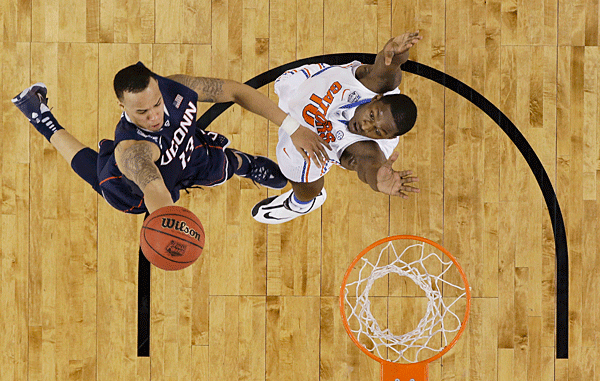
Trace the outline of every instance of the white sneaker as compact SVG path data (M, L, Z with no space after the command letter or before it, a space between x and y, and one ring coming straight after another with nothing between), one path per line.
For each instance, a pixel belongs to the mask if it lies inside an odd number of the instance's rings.
M303 212L297 212L291 209L289 205L289 200L292 195L293 189L287 192L278 196L273 196L263 200L258 203L252 208L252 217L259 222L267 224L281 224L303 215L307 214L314 210L318 209L325 201L327 196L325 189L323 188L317 197L312 200L312 204L308 210Z

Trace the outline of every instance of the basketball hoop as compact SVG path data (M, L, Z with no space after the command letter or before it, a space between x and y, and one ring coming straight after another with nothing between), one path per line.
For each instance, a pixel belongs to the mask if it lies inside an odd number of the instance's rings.
M440 358L453 347L463 333L469 316L471 293L465 273L455 258L439 244L425 238L407 235L386 237L370 245L355 258L344 276L340 292L340 310L344 326L352 341L366 354L381 364L381 381L428 381L428 364ZM395 322L390 317L386 329L374 316L370 295L376 292L375 280L387 279L387 291L382 292L388 309L396 302L400 303L410 296L412 304L416 300L427 300L426 313L415 328L401 335L394 334L389 327ZM405 283L407 278L415 283L417 288ZM416 292L425 294L419 298L414 296ZM393 290L393 285L398 285L400 291ZM379 297L371 295L375 301ZM460 318L463 308L465 314ZM372 250L382 245L381 249ZM403 279L392 276L397 275Z

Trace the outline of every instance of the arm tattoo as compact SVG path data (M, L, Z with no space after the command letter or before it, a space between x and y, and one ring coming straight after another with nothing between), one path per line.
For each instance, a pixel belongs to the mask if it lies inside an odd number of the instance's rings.
M223 80L219 79L211 78L195 77L191 77L191 88L198 90L199 97L199 101L208 102L216 102L223 93L222 89L223 85Z
M145 144L134 144L121 152L121 165L119 169L126 177L130 179L143 191L148 184L153 181L161 178L160 172L152 160L152 152L149 146Z
M198 93L198 101L205 102L220 102L219 98L223 95L223 89L222 89L224 81L222 79L201 77L196 77L178 74L167 77L178 82L192 89Z

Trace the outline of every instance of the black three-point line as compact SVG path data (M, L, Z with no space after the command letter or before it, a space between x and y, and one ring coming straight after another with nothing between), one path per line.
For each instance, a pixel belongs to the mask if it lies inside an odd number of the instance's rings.
M549 212L554 234L556 262L556 358L568 358L568 336L569 332L568 301L569 280L568 275L568 253L566 233L561 210L554 189L542 164L531 146L517 128L497 107L476 91L457 79L431 67L408 60L401 68L405 71L429 79L460 95L487 114L506 134L525 158L541 190ZM311 57L279 66L255 77L244 83L254 88L259 88L273 81L286 71L306 64L325 63L332 65L340 65L356 60L366 64L372 64L375 59L375 54L355 53L344 53ZM140 251L139 295L138 332L138 356L148 356L149 350L150 265ZM234 103L215 104L198 119L197 126L203 129Z

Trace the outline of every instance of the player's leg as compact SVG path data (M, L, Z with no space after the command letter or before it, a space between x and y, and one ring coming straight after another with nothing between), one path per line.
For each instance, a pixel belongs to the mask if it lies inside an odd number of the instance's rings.
M260 156L256 156L233 149L226 148L225 153L231 166L235 174L241 177L250 178L253 182L272 189L283 189L287 184L287 179L281 172L278 165L267 157Z
M69 163L71 163L76 154L87 147L69 133L67 130L61 129L52 135L50 139L50 143L54 146L64 159Z
M30 122L57 150L65 160L69 163L76 173L92 186L98 193L99 191L96 164L98 155L95 151L84 145L61 126L51 112L47 105L47 87L42 83L38 83L28 88L12 99L12 101L19 110L28 118Z
M292 184L292 190L277 196L270 197L257 203L252 210L253 217L260 222L270 224L280 224L311 212L319 208L326 199L326 193L324 187L324 176L328 171L330 163L321 169L312 162L307 163L294 147L288 135L280 131L280 138L277 148L277 156L279 165L282 172Z
M324 186L324 177L320 177L319 179L313 182L307 183L302 183L291 181L292 186L295 196L298 201L304 202L308 202L312 200L319 195Z
M325 178L321 178L311 183L299 183L290 181L293 189L278 196L273 196L263 200L258 203L253 207L252 212L253 218L262 223L271 224L279 224L287 222L316 210L325 202L327 195L323 187Z
M213 186L221 184L231 178L234 174L251 179L256 183L274 189L283 189L287 184L287 180L275 162L265 157L248 154L228 147L230 142L226 137L217 133L198 129L195 135L199 144L194 150L189 165L190 178L181 182L182 189L194 186Z
M308 183L299 183L291 181L293 191L289 198L288 206L292 211L305 214L318 208L325 201L326 195L324 191L324 177L320 177L318 180Z

